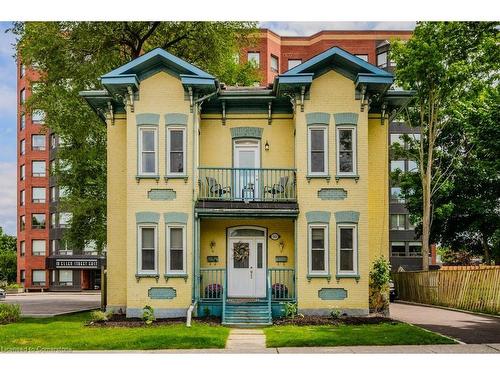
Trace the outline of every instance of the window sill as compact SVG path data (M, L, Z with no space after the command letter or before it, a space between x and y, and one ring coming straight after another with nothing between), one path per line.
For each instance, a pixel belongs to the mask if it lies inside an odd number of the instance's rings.
M346 279L355 279L358 283L360 279L360 275L358 274L336 274L336 276L335 276L338 282L341 279L345 278Z
M160 179L160 176L158 175L136 175L135 178L138 184L141 179L154 179L158 183Z
M155 278L157 283L159 279L159 274L144 274L138 273L136 274L135 275L136 280L138 283L140 279L143 278Z
M188 175L167 175L164 177L164 181L167 182L172 179L183 179L186 184L188 180Z
M307 278L309 282L314 278L320 278L318 279L324 278L322 279L327 279L328 283L331 279L331 274L307 274Z
M306 175L306 178L309 183L311 179L326 179L327 182L329 182L331 178L331 175L327 174L323 175Z
M357 175L338 175L338 173L335 177L336 182L338 183L340 179L354 179L356 183L357 183L360 177L360 176L356 174Z
M185 282L187 282L188 276L188 274L170 274L166 273L168 274L164 274L164 277L166 281L171 278L183 278Z

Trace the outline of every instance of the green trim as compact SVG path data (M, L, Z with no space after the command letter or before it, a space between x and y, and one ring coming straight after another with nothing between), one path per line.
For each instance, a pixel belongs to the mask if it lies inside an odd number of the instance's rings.
M146 274L136 273L135 276L137 283L142 278L154 278L158 283L159 278L159 274Z
M168 281L168 279L175 278L180 278L184 279L185 283L186 281L187 283L188 275L187 273L180 274L176 274L166 273L164 275L165 280Z
M343 300L347 298L348 294L347 290L343 288L323 288L318 290L318 297L323 300Z
M158 126L159 124L160 115L159 114L149 113L142 113L140 114L136 114L136 125L138 126L149 125L153 125Z
M164 220L166 224L173 223L183 224L187 224L188 219L188 215L187 213L177 212L167 212L169 213L164 213Z
M151 299L174 299L177 295L176 289L169 287L153 287L148 289L148 297Z
M343 113L337 113L333 114L335 123L336 126L343 125L348 125L357 126L358 122L359 115L356 113L347 112Z
M263 128L255 127L237 127L235 128L230 128L231 134L232 139L239 138L254 138L261 139L262 137Z
M348 275L344 274L336 274L335 277L337 280L340 279L356 279L357 282L359 282L360 276L359 274L352 274Z
M307 113L306 116L306 121L308 126L311 125L315 125L319 124L328 126L330 121L330 115L329 113L321 112L314 112L312 113Z
M160 215L159 213L151 212L136 212L135 217L136 215L136 222L137 224L148 223L153 223L157 224L159 223Z
M327 224L330 222L331 214L329 211L310 211L305 213L307 222L308 224L315 223L323 223Z
M171 125L187 125L188 120L188 116L186 114L180 113L168 113L164 115L165 120L165 124L166 126Z
M359 180L360 176L357 174L353 175L337 175L336 174L335 179L337 183L340 179L353 179L357 182Z
M337 224L342 223L354 223L358 224L359 220L360 213L356 211L338 211L334 213L335 216L335 220Z
M171 200L175 200L176 198L176 191L172 189L152 189L148 191L147 195L149 199L154 201Z
M157 183L160 179L160 175L136 175L135 178L138 183L140 180L144 180L153 179L157 181Z
M312 279L327 279L327 281L330 281L331 279L331 275L330 273L321 275L322 274L310 274L308 273L306 277L309 282Z
M345 189L341 188L323 188L319 190L318 189L317 196L322 200L343 200L347 198L347 192Z
M326 179L328 183L329 182L331 178L331 175L329 174L325 174L327 175L306 175L306 178L309 183L311 179Z

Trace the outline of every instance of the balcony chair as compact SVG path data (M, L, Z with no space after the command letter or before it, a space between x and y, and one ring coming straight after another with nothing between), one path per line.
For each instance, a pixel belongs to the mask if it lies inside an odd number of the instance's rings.
M276 195L279 194L283 194L283 198L286 198L286 188L289 180L289 176L281 176L280 179L279 183L276 183L271 186L264 186L264 190L265 194L270 194L272 195L272 199L274 200Z
M214 177L206 177L207 182L209 189L209 197L217 197L219 198L226 194L231 194L231 187L229 186L221 187L223 186L219 183L217 181Z

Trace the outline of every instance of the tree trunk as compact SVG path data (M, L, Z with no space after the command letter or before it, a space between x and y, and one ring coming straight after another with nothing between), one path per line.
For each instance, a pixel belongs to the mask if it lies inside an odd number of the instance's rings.
M491 265L491 259L489 249L489 247L486 235L483 234L482 238L484 259L484 262L489 265L490 263Z
M422 228L422 271L428 271L429 267L429 251L431 219L431 180L429 174L422 177L423 197L423 205Z

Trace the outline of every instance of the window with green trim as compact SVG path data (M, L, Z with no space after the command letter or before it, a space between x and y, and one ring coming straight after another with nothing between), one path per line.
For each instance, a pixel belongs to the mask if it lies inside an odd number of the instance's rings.
M308 235L309 241L308 247L309 251L308 261L309 259L308 273L311 275L328 275L329 269L328 232L328 224L309 224L309 231Z
M337 227L337 274L342 275L358 275L358 255L357 232L357 224L339 224Z
M138 225L138 272L142 274L157 274L157 251L158 247L157 240L157 224L148 224L146 225Z
M328 147L327 126L313 125L308 127L308 176L323 176L328 174Z
M167 176L182 176L186 175L186 127L177 127L169 126L167 129Z
M166 247L167 251L166 255L167 265L167 274L186 274L186 230L185 225L167 225L167 236Z
M337 126L336 128L337 138L336 136L337 142L336 147L337 153L336 157L337 171L337 175L343 176L356 175L356 127L352 126Z
M139 175L147 176L148 175L158 175L158 154L157 150L158 138L158 131L157 127L148 127L144 126L139 129Z

